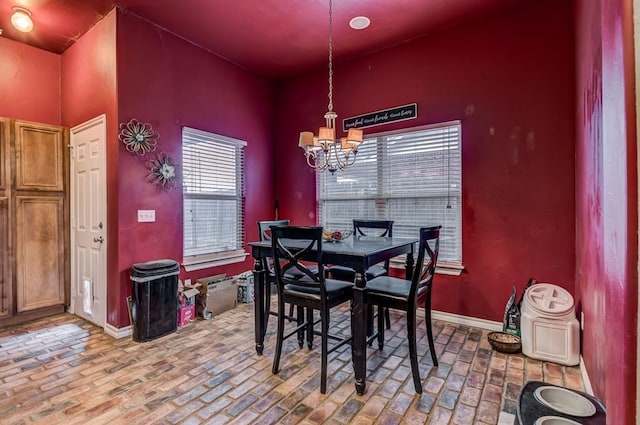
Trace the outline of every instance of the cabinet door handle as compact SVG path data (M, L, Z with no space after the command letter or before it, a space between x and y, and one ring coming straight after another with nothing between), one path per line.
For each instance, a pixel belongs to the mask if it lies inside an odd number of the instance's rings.
M98 243L102 243L104 242L104 238L101 236L97 238L92 239L94 240L93 241Z

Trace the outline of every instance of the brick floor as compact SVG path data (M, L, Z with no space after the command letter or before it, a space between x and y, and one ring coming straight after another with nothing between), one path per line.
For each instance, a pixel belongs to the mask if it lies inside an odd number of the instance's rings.
M497 424L500 412L514 413L519 389L527 379L539 379L577 389L584 389L579 369L492 351L486 339L487 330L439 321L434 321L434 336L440 364L438 368L432 366L425 337L424 322L419 325L418 342L424 394L414 393L402 314L391 311L392 328L387 332L385 350L368 349L367 393L359 397L354 389L350 350L344 347L330 355L327 395L319 392L319 338L313 350L299 349L294 337L285 342L279 375L271 375L275 320L270 321L264 355L259 357L254 350L253 304L243 304L208 321L196 321L171 334L146 343L137 343L128 338L115 340L93 325L67 313L15 327L0 329L0 423L9 424L312 424ZM333 325L348 332L349 324L347 307L332 314Z

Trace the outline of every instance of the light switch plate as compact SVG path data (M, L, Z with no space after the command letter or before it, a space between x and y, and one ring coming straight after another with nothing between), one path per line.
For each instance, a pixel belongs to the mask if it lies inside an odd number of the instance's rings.
M138 220L138 222L155 222L155 210L137 210Z

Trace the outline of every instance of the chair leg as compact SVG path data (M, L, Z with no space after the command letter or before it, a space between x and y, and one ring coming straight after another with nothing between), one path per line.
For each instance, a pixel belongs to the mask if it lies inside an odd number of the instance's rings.
M298 305L297 310L297 326L301 326L304 322L304 308ZM301 328L297 333L298 342L299 348L303 348L304 344L305 330L304 328ZM293 304L290 305L293 307Z
M384 314L382 306L378 306L377 327L377 334L378 350L382 350L384 346L385 330L385 321Z
M271 283L266 277L266 282L264 290L264 318L263 323L264 321L264 329L265 335L268 328L268 324L271 310ZM257 299L255 302L259 302ZM262 300L259 301L262 302Z
M322 330L321 335L321 345L322 343L321 352L321 387L320 392L325 395L326 391L327 371L328 345L328 335L329 313L328 309L325 308L320 311L321 317L321 326Z
M390 316L389 308L385 308L384 311L385 316L386 324L387 329L391 329Z
M274 356L274 360L272 368L272 373L276 375L279 371L279 365L283 342L284 336L284 315L285 311L284 307L284 303L279 293L278 300L278 315L277 320L278 324L277 329L277 333L276 346Z
M416 325L416 309L414 308L407 312L407 330L409 349L410 360L415 389L416 393L421 394L422 390L421 380L419 370L417 356Z
M294 304L290 304L289 311L289 317L294 317Z
M314 316L313 309L309 308L307 308L307 329L306 327L307 335L307 345L309 350L313 349L314 327Z
M425 321L427 329L427 334L429 347L433 363L434 366L438 367L438 361L433 339L433 335L431 319L431 294L432 293L428 292L425 301Z

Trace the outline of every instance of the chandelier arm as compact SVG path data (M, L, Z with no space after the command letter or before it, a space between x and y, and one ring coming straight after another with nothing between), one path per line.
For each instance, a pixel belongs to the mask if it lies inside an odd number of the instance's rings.
M322 172L328 168L329 168L329 164L325 161L320 161L321 163L321 165L317 166L317 168L316 169Z
M343 160L341 161L342 169L346 169L349 166L353 164L351 163L350 162L350 155L348 154L343 154Z
M326 161L318 161L320 160L320 156L315 152L310 152L312 153L305 153L307 161L307 163L310 167L319 171L324 171L327 167ZM321 162L325 162L321 164L318 163ZM313 163L311 161L312 159Z
M354 164L356 160L356 156L357 152L356 150L351 150L348 152L343 154L345 160L344 161L344 168L346 168Z
M352 158L351 162L348 161L350 160L347 160L347 166L350 166L354 164L356 160L356 157L357 151L352 151L348 156L348 158Z
M337 168L342 169L340 170L345 169L348 165L348 155L344 154L345 153L342 154L344 158L342 161L339 154L343 151L339 150L336 145L334 145L333 150L333 156L335 157L336 165L337 163Z

